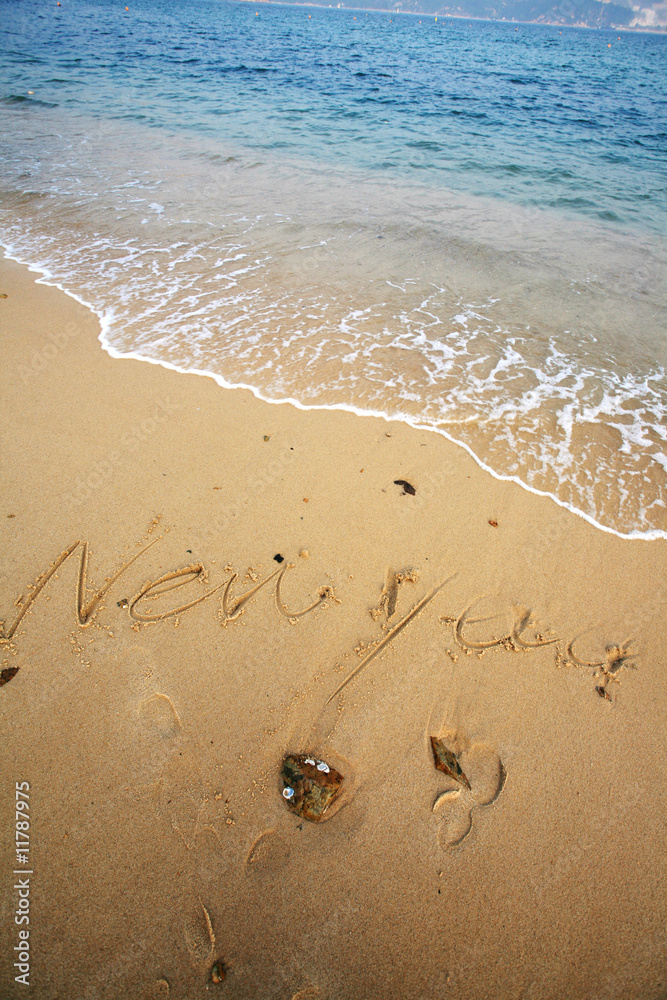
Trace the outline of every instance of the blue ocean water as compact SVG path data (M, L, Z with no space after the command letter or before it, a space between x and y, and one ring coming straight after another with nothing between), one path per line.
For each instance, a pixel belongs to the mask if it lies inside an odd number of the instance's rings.
M468 448L489 470L554 497L599 525L623 534L667 535L667 316L665 236L667 232L667 37L327 8L205 0L132 0L127 5L98 0L0 2L6 46L1 68L0 240L7 250L90 304L101 316L108 349L211 373L223 384L246 385L267 399L376 412L440 431Z

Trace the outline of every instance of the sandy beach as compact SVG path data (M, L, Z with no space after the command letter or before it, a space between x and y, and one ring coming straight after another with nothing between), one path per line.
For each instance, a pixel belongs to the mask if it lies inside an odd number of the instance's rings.
M2 366L1 735L3 765L0 995L45 1000L237 998L303 1000L506 1000L659 1000L667 995L665 769L667 542L626 541L515 485L492 478L463 451L435 433L340 411L303 411L136 360L112 359L101 349L97 316L17 263L0 264ZM322 763L343 777L336 796L317 823L291 809L282 770L286 754ZM436 769L432 738L450 754L450 772ZM28 952L28 974L13 963Z

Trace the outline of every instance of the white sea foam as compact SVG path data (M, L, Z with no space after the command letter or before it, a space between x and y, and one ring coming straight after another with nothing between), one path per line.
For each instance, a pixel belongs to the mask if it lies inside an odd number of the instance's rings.
M183 367L162 358L133 351L120 350L113 345L113 330L118 318L113 308L101 312L91 303L56 279L47 265L23 258L11 245L0 242L8 258L26 266L39 275L38 282L57 288L91 310L98 318L101 329L99 339L104 350L113 358L133 359L154 364L179 373L210 377L224 389L246 389L265 402L275 404L286 404L302 410L340 410L356 414L360 417L377 417L389 422L399 420L420 431L428 431L440 434L452 443L466 450L481 468L500 481L509 481L535 495L547 498L598 529L621 538L647 541L667 538L667 532L659 529L620 531L604 523L553 493L537 488L518 476L500 473L483 460L467 443L444 429L421 421L400 410L390 411L361 407L348 403L308 404L297 398L287 396L280 398L262 393L254 384L243 382L230 382L218 373L193 367ZM595 411L616 414L617 406L607 397ZM456 317L461 326L467 326L472 315L479 316L472 308ZM637 429L632 425L637 444L646 444L644 429ZM561 444L563 461L566 466L571 459L566 446ZM501 406L497 408L491 419L498 419L508 411ZM655 498L646 510L656 506L665 507L664 499ZM657 459L667 468L667 456L660 452ZM461 424L475 422L476 418L463 418ZM529 412L535 403L534 399L525 412ZM501 370L503 365L499 363L493 371ZM634 398L630 395L623 398Z

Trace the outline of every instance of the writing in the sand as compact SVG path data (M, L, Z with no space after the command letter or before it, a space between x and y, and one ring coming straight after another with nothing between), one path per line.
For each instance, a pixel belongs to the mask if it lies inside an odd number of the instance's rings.
M169 572L152 581L147 582L132 598L119 601L117 606L127 609L130 618L137 623L150 623L162 621L182 614L207 600L214 594L222 591L220 606L220 619L223 624L238 617L248 602L266 585L273 582L277 609L292 622L311 612L323 602L334 598L332 587L325 585L320 588L317 599L305 608L298 610L290 610L282 600L281 586L284 575L295 566L287 562L242 594L233 596L232 591L238 575L232 571L230 577L222 583L210 588L194 599L165 610L151 612L144 609L147 601L194 582L206 584L208 576L204 563L198 562ZM45 586L67 559L79 550L79 567L76 594L76 609L78 624L84 628L90 623L98 605L134 562L147 552L161 538L157 538L141 549L112 574L98 590L89 596L87 584L88 542L77 540L61 553L57 558L15 602L18 611L14 620L6 629L5 622L0 623L0 642L8 642L13 638L22 620Z
M197 562L164 574L157 579L146 582L134 596L117 602L119 607L126 609L134 628L180 616L220 592L217 615L222 626L239 617L246 605L264 588L272 582L276 606L280 614L294 624L327 601L338 602L333 590L328 584L320 587L316 600L298 610L289 608L284 602L281 589L284 576L295 566L277 556L283 564L241 594L233 594L238 575L229 567L230 576L220 584L210 587L193 599L162 610L151 610L150 604L170 592L193 583L208 586L208 573L203 563ZM556 663L595 669L595 676L602 682L594 688L600 696L609 700L607 685L635 657L625 644L607 644L603 658L592 661L580 659L573 650L573 640L564 645L556 638L545 638L535 628L529 608L514 608L513 626L502 636L480 637L475 627L498 616L475 618L471 616L473 605L468 605L459 615L441 615L439 621L452 628L454 642L466 653L481 655L492 648L501 646L514 651L526 651L548 646L556 648ZM0 643L10 643L22 620L41 592L60 567L78 550L79 566L76 593L76 613L79 626L84 627L90 623L101 601L132 565L158 541L158 537L135 553L93 593L89 594L87 584L88 542L76 540L58 556L55 560L15 602L18 611L11 625L0 622ZM378 607L369 611L374 621L386 616L383 636L366 647L365 655L330 697L329 702L337 695L395 638L412 623L452 578L446 579L431 589L395 624L390 623L395 614L399 588L406 582L416 582L417 576L412 570L388 574ZM6 684L19 670L15 667L7 667L0 672L0 686ZM453 661L458 657L447 651Z

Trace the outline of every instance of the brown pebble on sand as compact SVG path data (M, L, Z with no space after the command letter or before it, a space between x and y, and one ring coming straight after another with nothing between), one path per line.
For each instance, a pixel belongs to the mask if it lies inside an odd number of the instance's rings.
M302 754L295 754L284 757L281 777L283 782L283 796L290 810L303 818L315 822L322 821L325 813L339 793L344 780L340 773L320 759Z

